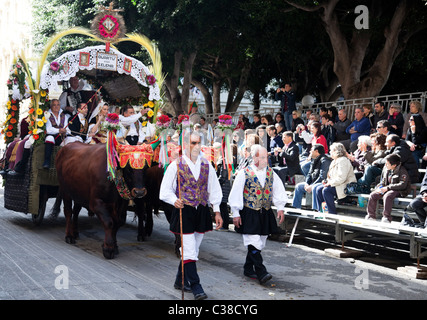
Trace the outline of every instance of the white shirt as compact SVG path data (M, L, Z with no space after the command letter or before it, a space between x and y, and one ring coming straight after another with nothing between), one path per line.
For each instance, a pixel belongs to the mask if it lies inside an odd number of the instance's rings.
M117 135L117 137L124 137L125 139L124 135L127 130L127 136L138 136L138 142L142 143L145 137L145 134L143 134L142 129L142 125L143 124L139 123L139 131L136 130L135 122L140 121L138 120L141 116L142 115L138 112L133 115L126 117L122 115L119 115L119 119L121 126L120 131ZM125 129L124 126L129 126L129 130Z
M49 135L55 135L59 134L59 130L58 128L54 128L49 118L46 124L46 134ZM50 113L54 118L57 125L59 126L61 122L60 119L61 119L62 109L59 110L58 117L55 116L51 109L49 111ZM67 114L65 114L65 118L63 126L67 126L67 134L71 134L71 132L67 125L68 125L69 119L69 115Z
M178 198L176 195L177 181L177 159L168 166L168 167L164 175L161 186L160 190L159 199L169 204L173 205ZM219 212L219 206L222 200L222 191L215 170L209 162L209 170L207 192L208 190L208 201L213 207L213 212ZM201 160L201 155L198 156L196 163L194 163L184 154L182 158L188 166L196 181L198 179L200 174Z
M240 170L237 175L233 183L233 185L229 195L228 202L232 211L233 217L240 217L239 211L243 209L244 203L243 194L245 183L245 170ZM272 203L276 206L278 211L284 210L285 206L288 201L287 195L283 184L279 176L273 171L273 185L272 190L273 194ZM266 168L260 170L252 164L249 168L253 169L262 187L264 187L266 178Z

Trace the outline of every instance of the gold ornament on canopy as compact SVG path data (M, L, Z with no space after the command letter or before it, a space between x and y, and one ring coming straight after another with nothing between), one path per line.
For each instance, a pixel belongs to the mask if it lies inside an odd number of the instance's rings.
M109 7L100 6L100 11L95 17L92 23L91 29L93 33L103 40L107 42L114 43L118 39L123 37L126 33L126 28L125 23L123 17L118 13L124 10L120 9L113 9L114 5L114 2L111 2Z

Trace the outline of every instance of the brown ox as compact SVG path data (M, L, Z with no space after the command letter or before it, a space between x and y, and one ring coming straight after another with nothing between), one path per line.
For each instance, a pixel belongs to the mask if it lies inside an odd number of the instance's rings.
M76 142L64 146L58 153L56 159L56 166L60 189L64 204L64 214L66 218L66 235L65 239L67 243L74 243L78 235L77 221L79 212L82 207L97 215L105 229L105 239L102 247L105 258L112 259L118 252L116 237L119 227L124 224L129 200L122 199L114 183L108 179L107 166L107 156L105 144L91 145ZM147 192L144 182L144 172L147 168L139 169L134 169L128 164L121 170L125 181L133 197L137 198L144 197ZM74 208L71 207L74 200Z

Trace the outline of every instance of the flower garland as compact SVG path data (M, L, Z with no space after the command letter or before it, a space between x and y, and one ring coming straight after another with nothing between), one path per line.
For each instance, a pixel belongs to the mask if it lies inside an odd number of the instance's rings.
M113 113L109 113L103 123L103 128L107 130L108 131L113 131L115 132L120 129L119 118L119 117L117 114Z
M19 117L19 105L21 100L29 96L28 87L25 80L26 76L23 63L19 58L14 65L13 65L9 75L9 79L7 80L8 94L9 99L6 105L7 109L6 121L4 122L3 127L1 133L4 134L5 143L8 144L14 140L18 133Z
M114 113L109 113L106 118L104 122L104 127L108 130L107 135L106 147L107 157L107 166L108 178L115 182L116 176L116 171L118 160L117 146L118 144L115 133L120 127L119 120L119 116Z
M217 126L215 127L223 131L228 130L234 130L235 126L232 121L232 117L229 115L220 115L218 118L219 122Z
M46 124L51 115L49 111L50 107L50 101L49 97L48 90L33 91L34 94L39 94L40 98L38 106L34 106L35 102L33 99L28 112L29 116L29 134L31 134L30 139L36 145L41 143L45 140L46 130Z
M143 105L144 108L147 112L141 117L142 121L141 122L142 126L147 126L148 122L153 122L153 117L155 114L154 110L156 105L159 102L154 103L153 101L149 101Z

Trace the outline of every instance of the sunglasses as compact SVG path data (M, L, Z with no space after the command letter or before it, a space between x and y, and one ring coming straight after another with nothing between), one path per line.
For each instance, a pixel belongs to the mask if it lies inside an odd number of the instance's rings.
M200 142L192 141L191 140L191 145L197 145L202 143L199 141Z

